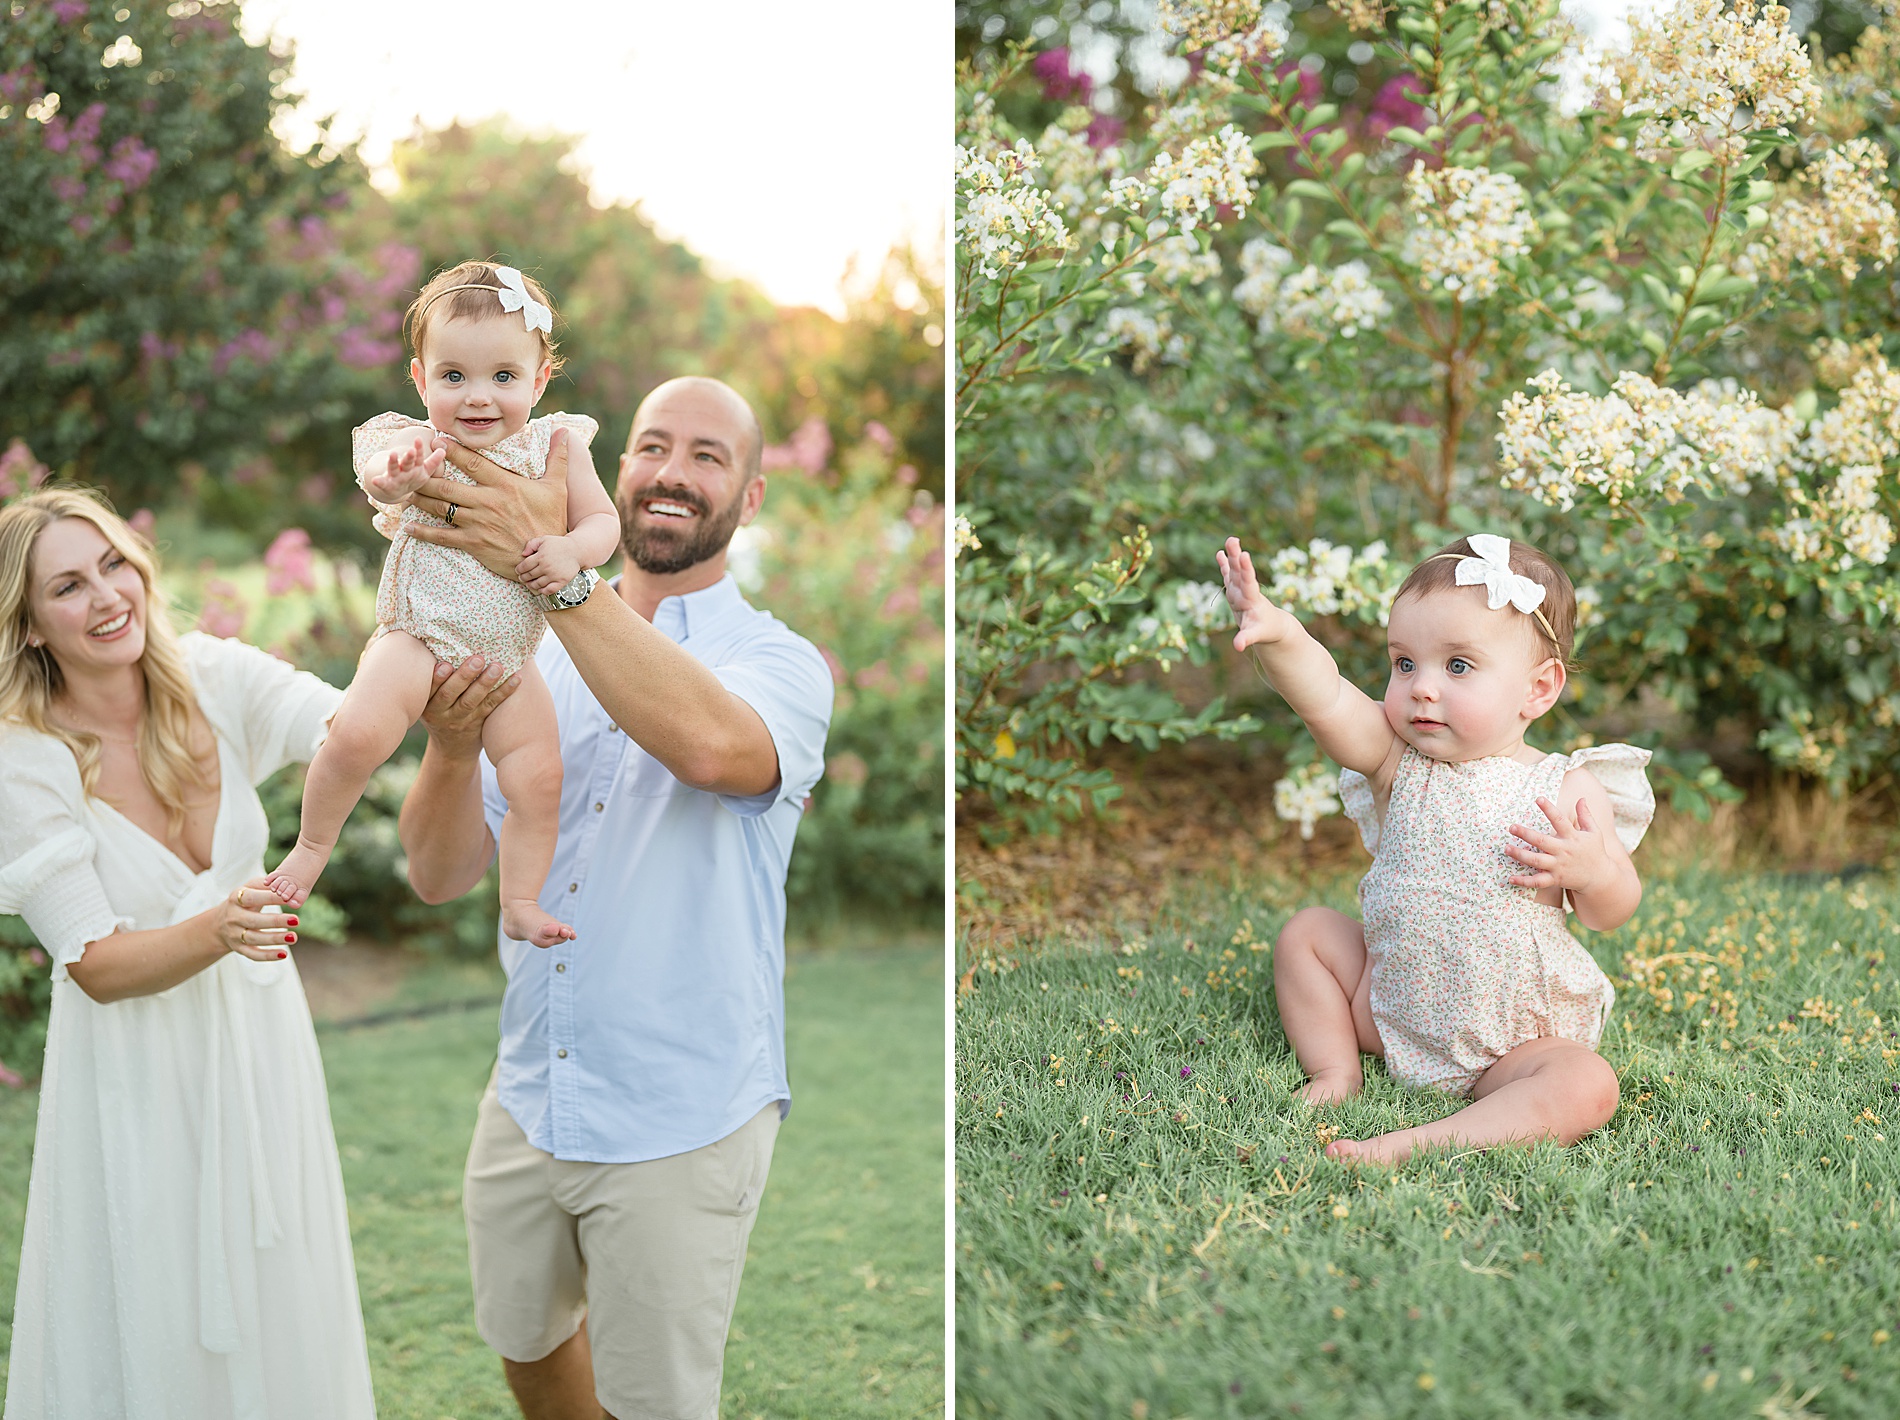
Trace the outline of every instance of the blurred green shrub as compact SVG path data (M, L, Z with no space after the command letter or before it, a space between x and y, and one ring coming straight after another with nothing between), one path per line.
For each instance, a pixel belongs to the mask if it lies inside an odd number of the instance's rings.
M942 913L944 846L944 514L928 491L908 486L890 470L899 446L877 428L830 469L811 428L802 447L807 467L791 463L796 446L779 448L764 510L734 571L750 599L820 647L833 671L837 693L827 746L827 768L799 831L789 871L790 909L800 932L846 913L919 924L939 921Z

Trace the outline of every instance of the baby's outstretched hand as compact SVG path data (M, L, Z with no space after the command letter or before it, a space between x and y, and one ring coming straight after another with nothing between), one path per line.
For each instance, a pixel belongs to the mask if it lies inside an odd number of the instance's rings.
M573 545L572 539L565 536L546 536L530 539L524 548L524 556L516 570L520 581L534 592L545 595L558 591L572 581L581 571L581 560Z
M1592 820L1586 800L1578 799L1574 821L1550 800L1541 797L1535 802L1552 824L1552 832L1539 832L1520 824L1512 825L1509 832L1520 841L1507 845L1507 854L1530 871L1510 876L1509 883L1534 889L1557 887L1571 893L1584 893L1604 883L1615 872L1602 831Z
M364 487L379 502L392 505L404 502L430 477L436 476L444 462L445 452L440 442L418 432L408 444L395 447L378 456L381 467L365 478Z
M1222 576L1226 599L1239 624L1234 640L1235 650L1243 651L1254 645L1276 642L1285 636L1288 614L1271 603L1261 590L1249 554L1242 547L1237 537L1229 537L1223 549L1217 551L1216 561Z

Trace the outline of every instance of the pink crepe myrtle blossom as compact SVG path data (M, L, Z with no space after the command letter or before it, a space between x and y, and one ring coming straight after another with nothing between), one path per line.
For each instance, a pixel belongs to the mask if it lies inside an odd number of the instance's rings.
M247 614L247 608L237 588L230 583L219 579L213 579L204 584L205 600L196 628L208 634L228 639L236 637L242 632Z
M350 326L339 334L336 348L337 358L345 364L357 369L371 369L380 367L398 358L403 348L395 341L379 339L360 326Z
M766 471L795 468L812 475L820 474L829 462L834 446L828 427L822 417L814 416L804 420L784 444L766 446L761 453L761 468Z
M153 542L155 532L156 520L154 511L148 507L141 507L126 520L129 528L148 544Z
M869 420L864 426L864 435L887 455L893 452L897 445L896 438L885 424L876 420Z
M855 787L863 784L869 777L869 766L862 757L852 751L844 751L829 758L826 765L826 777L837 784L846 787Z
M1044 97L1055 101L1087 103L1092 93L1093 80L1077 63L1071 51L1064 46L1039 53L1031 66L1042 84Z
M149 181L159 166L159 154L146 146L135 136L128 136L115 143L102 170L107 177L123 184L127 191L137 191Z
M91 6L84 0L53 0L50 8L56 20L62 24L70 24L87 16Z
M49 475L49 470L37 460L23 440L15 437L0 455L0 495L9 498L26 494L39 486Z
M280 596L294 589L315 592L314 561L309 533L300 528L292 527L280 532L267 549L263 558L267 573L266 590L270 596Z

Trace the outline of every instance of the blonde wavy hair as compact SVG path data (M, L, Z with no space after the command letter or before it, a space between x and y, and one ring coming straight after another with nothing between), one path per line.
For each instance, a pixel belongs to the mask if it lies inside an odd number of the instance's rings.
M196 699L149 545L114 512L102 494L75 486L45 488L10 502L0 513L0 724L23 725L61 741L74 753L85 793L94 795L100 771L102 740L96 735L64 728L49 720L47 710L64 689L64 676L48 648L29 645L31 554L41 533L55 521L72 517L89 522L140 575L147 603L144 651L138 664L144 676L145 703L137 749L144 778L166 810L171 837L184 828L189 790L208 788L193 746Z

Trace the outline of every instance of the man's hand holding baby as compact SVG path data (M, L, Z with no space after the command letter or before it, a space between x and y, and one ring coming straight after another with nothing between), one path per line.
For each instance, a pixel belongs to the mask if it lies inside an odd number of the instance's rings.
M372 456L363 486L377 502L392 506L404 503L429 479L439 472L445 457L443 442L417 431L407 442Z

